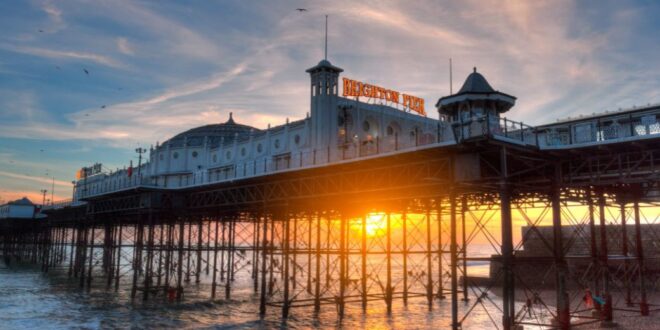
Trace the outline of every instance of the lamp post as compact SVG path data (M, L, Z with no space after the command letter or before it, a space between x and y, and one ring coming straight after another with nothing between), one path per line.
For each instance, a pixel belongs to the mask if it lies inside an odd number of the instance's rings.
M42 202L42 208L45 204L46 200L46 196L47 190L45 189L41 189L40 191L43 197Z
M141 184L141 164L142 154L147 152L147 149L139 147L135 149L136 153L140 154L139 155L138 166L138 179Z
M73 206L73 203L75 200L76 181L74 180L72 181L71 182L73 187L72 188L72 198L71 203Z

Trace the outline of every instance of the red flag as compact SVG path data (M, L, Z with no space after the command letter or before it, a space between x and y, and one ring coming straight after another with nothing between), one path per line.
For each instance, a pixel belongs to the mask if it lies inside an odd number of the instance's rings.
M132 175L132 161L131 159L130 164L127 172L129 179Z
M583 299L586 306L588 307L592 307L594 306L594 302L590 289L587 288L585 291L585 295Z

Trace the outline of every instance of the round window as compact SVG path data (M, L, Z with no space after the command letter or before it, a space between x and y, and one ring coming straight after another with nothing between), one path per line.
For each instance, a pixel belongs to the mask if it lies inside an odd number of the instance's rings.
M212 160L214 161L212 162L217 162L217 154L213 154Z
M260 153L261 153L263 149L262 144L258 144L257 147L257 152Z
M276 139L274 142L274 146L275 148L279 148L280 147L280 143L279 139Z
M363 130L366 132L368 132L370 128L370 123L368 121L364 121L363 124Z
M198 156L198 152L197 151L193 151L192 153L192 157L195 158Z
M173 158L176 159L177 159L179 155L178 156L178 152L174 152L173 154Z
M229 160L231 159L231 151L227 151L226 154L226 159Z
M294 140L294 141L296 145L300 144L301 139L300 135L295 135Z
M246 155L246 149L243 147L241 150L241 156L245 157L244 156Z

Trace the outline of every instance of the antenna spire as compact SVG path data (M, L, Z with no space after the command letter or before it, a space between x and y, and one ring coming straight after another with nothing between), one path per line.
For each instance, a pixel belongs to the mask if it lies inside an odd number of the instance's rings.
M324 59L327 60L328 39L328 15L325 15L325 52Z
M449 61L449 71L450 89L450 95L453 95L453 87L452 70L452 59L450 56Z

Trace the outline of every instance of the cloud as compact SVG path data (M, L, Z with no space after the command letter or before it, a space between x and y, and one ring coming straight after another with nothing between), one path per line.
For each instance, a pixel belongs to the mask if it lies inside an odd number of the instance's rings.
M76 51L57 50L26 46L13 46L5 45L0 47L10 51L36 56L49 58L68 59L83 60L92 62L106 66L116 68L125 68L126 65L108 56L91 53Z
M0 176L16 179L32 181L38 183L47 184L49 185L53 183L53 179L41 177L31 176L20 174L0 170ZM54 182L56 186L71 188L72 184L70 182L59 180L55 180Z
M45 33L52 34L58 32L66 27L66 23L63 18L63 12L60 8L56 6L50 1L46 1L42 3L40 8L47 14L51 22L41 29L39 29Z
M123 54L128 55L134 55L134 51L132 47L129 43L127 39L123 37L119 37L118 39L117 37L117 47L119 51Z

